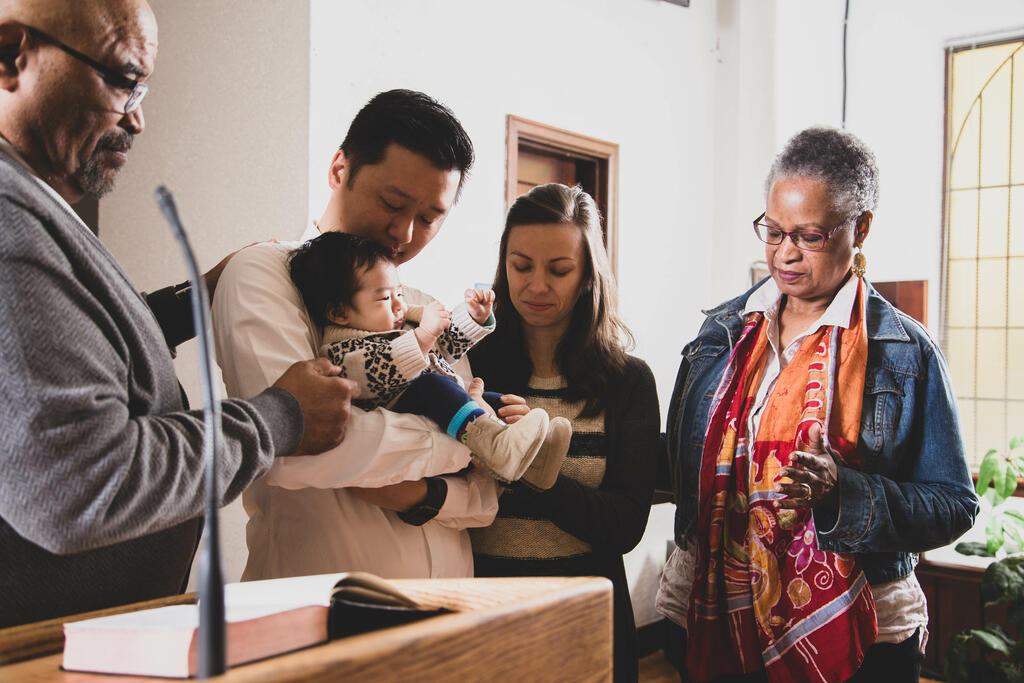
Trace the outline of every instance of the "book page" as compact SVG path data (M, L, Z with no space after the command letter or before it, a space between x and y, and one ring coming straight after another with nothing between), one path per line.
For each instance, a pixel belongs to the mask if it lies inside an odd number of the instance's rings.
M225 585L225 604L235 607L267 605L285 609L309 605L330 606L332 588L348 574L346 573L327 574L264 580L229 584Z
M455 611L470 611L510 604L555 590L564 590L566 577L522 577L510 578L428 579L395 579L389 581L424 608L443 608Z
M195 605L175 605L152 609L130 612L63 624L65 633L81 630L151 630L155 629L174 630L182 629L190 631L198 626L198 612Z

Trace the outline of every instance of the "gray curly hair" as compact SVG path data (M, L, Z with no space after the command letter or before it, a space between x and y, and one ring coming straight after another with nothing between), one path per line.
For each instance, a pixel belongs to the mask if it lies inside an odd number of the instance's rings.
M800 177L821 180L829 189L834 210L848 218L854 218L867 211L873 211L877 205L879 192L878 171L875 155L860 139L847 131L825 127L812 127L799 132L790 139L774 161L765 182L766 198L775 180L782 177Z

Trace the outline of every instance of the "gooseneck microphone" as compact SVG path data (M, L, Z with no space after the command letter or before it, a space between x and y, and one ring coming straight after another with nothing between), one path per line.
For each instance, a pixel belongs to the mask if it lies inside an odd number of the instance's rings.
M156 200L178 241L189 270L191 282L191 297L193 320L200 352L199 360L204 406L203 456L205 463L205 497L204 530L205 542L201 551L199 589L199 649L198 678L206 678L226 672L226 633L223 577L221 568L218 518L219 502L217 487L217 469L222 451L221 407L213 377L214 352L211 340L209 301L205 283L178 215L172 195L166 187L161 186L156 189Z

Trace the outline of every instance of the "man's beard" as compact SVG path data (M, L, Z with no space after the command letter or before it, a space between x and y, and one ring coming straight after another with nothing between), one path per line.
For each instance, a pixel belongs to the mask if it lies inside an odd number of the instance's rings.
M98 199L110 192L113 188L117 168L111 169L100 161L100 153L106 150L122 152L127 152L132 145L134 136L126 131L110 131L102 136L97 143L92 154L86 160L75 172L74 177L84 192L94 198Z

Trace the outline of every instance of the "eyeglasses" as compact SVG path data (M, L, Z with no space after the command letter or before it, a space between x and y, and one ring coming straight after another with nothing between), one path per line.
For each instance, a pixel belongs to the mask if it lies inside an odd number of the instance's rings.
M837 232L850 224L851 219L845 220L827 233L816 231L794 231L788 232L761 222L767 214L763 213L753 221L753 227L756 235L763 242L770 245L781 245L788 236L797 248L806 251L819 251L823 249L827 241Z
M23 26L29 33L38 39L51 44L92 68L102 75L105 81L115 87L126 91L130 94L124 105L124 114L130 114L137 110L148 91L148 85L143 82L130 78L70 47L44 32L31 26Z

